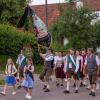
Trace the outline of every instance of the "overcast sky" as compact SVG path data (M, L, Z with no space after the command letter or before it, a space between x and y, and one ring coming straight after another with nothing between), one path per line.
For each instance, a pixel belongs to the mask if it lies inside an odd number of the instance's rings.
M32 0L32 4L34 5L38 5L45 4L45 0ZM66 0L48 0L48 4L57 3L62 3Z

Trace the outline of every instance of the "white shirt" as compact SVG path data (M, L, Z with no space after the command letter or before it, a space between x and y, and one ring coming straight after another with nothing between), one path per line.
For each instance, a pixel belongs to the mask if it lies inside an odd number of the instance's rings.
M75 72L78 72L79 68L79 67L74 60L73 56L71 54L70 57L76 68L75 67ZM71 62L70 64L69 62L69 67L72 68L73 67Z
M76 60L76 63L74 60L72 55L70 55L70 57L76 67L75 72L77 72L79 68L79 60L81 59L80 55ZM64 72L67 72L67 60L68 60L66 55L65 59L64 68ZM72 68L73 67L71 62L70 64L69 62L69 68Z
M74 60L72 55L70 55L70 57L73 62L75 66L76 67L75 72L78 72L79 67ZM72 64L71 63L71 65L72 65Z
M77 56L76 59L76 63L79 69L80 65L79 66L80 63L80 59L82 64L82 57L81 56Z
M67 56L65 56L64 59L64 70L63 68L64 72L67 72Z
M60 56L56 57L56 62L55 63L56 67L62 67L62 64L64 60L63 61L63 57L58 57Z
M54 59L54 58L53 54L42 54L43 57L45 61L50 61Z
M19 55L17 59L16 64L18 64L20 67L22 62L25 58L25 56L23 55Z

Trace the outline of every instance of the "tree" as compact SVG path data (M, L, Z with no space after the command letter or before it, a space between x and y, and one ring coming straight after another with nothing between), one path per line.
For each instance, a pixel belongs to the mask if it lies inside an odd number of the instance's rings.
M0 0L0 23L9 23L15 25L16 25L19 19L22 14L24 9L22 8L24 8L26 4L26 0Z
M59 19L58 17L58 19L55 23L51 30L53 34L53 41L58 43L62 43L58 41L62 38L60 37L67 37L68 41L69 39L69 44L66 46L69 46L73 48L78 49L90 47L95 47L93 48L97 47L95 45L96 41L95 41L96 39L95 34L93 28L92 24L91 26L91 21L97 17L95 13L94 15L93 12L87 8L83 7L78 9L71 7L69 7L69 8L65 10L62 16L61 15ZM62 44L61 45L62 47Z
M95 45L97 48L100 47L100 20L98 23L97 21L93 27L96 39L96 41Z

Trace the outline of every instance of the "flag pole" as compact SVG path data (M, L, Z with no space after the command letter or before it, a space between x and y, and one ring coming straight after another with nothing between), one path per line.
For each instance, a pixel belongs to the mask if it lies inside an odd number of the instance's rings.
M48 2L49 1L45 0L45 21L47 29L48 29Z

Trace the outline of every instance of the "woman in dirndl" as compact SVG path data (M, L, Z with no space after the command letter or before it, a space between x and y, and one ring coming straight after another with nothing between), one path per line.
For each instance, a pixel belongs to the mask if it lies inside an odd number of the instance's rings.
M59 86L59 85L63 86L63 83L65 76L63 69L64 67L64 60L62 54L62 52L59 52L57 58L56 57L55 68L55 74L57 81L56 80L56 85Z
M29 65L25 66L24 71L24 79L22 83L22 85L24 88L26 92L26 94L25 98L28 99L32 99L32 92L34 81L34 75L33 77L34 67L33 62L31 58L29 58L28 60L28 64Z
M15 83L16 85L16 80L14 75L17 73L17 70L14 64L12 59L10 57L7 62L5 73L6 74L5 81L5 85L3 90L0 94L5 95L6 95L6 93L8 86L13 86L13 90L12 95L15 95L16 94Z

